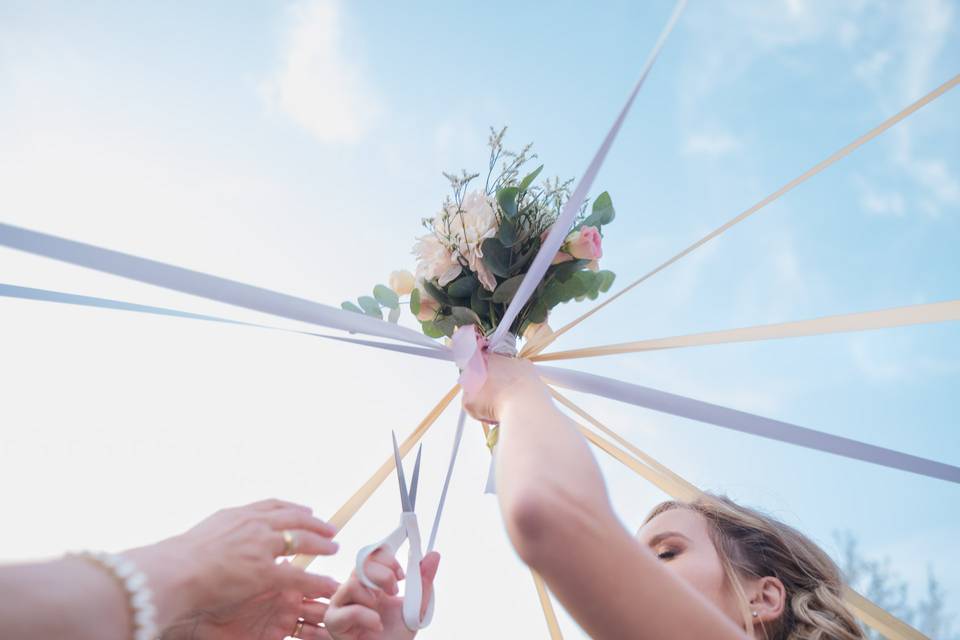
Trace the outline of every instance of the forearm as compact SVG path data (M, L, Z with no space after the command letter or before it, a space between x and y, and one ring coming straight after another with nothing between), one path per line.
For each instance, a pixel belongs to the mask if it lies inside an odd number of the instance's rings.
M128 640L131 633L131 619L127 609L126 594L109 574L83 559L71 558L35 564L0 567L0 637L7 639L52 637L69 638L77 640Z
M498 449L497 488L510 539L525 562L542 575L548 586L591 637L601 640L672 638L677 639L741 639L746 637L727 618L664 566L651 551L641 546L625 529L612 511L600 469L573 422L556 408L543 386L522 384L504 401Z
M503 405L497 451L497 483L499 500L509 528L517 519L512 517L542 506L546 512L560 505L582 512L586 521L608 524L615 519L611 510L603 479L593 455L573 422L555 406L546 389L538 380L520 382ZM536 531L526 531L527 538Z

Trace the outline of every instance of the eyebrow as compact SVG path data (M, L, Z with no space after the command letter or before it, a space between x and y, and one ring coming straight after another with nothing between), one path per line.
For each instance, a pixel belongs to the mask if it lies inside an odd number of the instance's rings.
M660 543L665 539L672 537L679 537L689 542L693 542L688 536L676 531L666 531L656 535L649 541L648 546L653 547Z

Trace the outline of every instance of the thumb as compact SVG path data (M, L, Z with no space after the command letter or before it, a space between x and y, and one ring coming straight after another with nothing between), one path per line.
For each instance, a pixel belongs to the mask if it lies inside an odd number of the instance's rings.
M420 567L423 589L423 603L421 611L421 616L425 615L427 606L433 594L434 585L433 583L438 570L440 559L440 554L434 551L426 555L420 563Z

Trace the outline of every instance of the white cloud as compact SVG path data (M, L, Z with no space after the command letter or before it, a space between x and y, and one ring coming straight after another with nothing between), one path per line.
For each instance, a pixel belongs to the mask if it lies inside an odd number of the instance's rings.
M878 189L865 179L858 177L855 181L859 191L859 203L861 208L868 213L883 216L903 216L906 210L905 198L899 191Z
M340 3L336 0L310 0L294 7L291 13L293 22L285 38L282 63L279 69L261 85L261 92L268 104L278 108L322 142L355 142L369 131L382 111L381 99L371 86L352 52L348 56L343 46L343 32Z
M741 144L738 138L726 131L717 130L690 134L685 140L683 150L686 155L719 156L728 154L740 148Z
M879 50L874 52L866 58L854 66L854 73L863 81L869 84L875 82L880 75L885 71L892 58L890 52L886 50Z

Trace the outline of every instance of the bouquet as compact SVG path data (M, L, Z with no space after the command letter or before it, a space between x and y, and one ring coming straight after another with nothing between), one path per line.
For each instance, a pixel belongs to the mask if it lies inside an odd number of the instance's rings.
M535 157L528 143L519 153L503 149L504 130L491 130L489 166L483 189L473 186L480 174L463 171L460 175L446 174L452 190L438 214L422 221L428 233L418 238L412 252L417 256L415 275L405 270L392 272L389 285L376 285L373 295L342 303L344 309L381 318L387 309L389 321L398 322L402 304L407 304L427 336L450 337L459 326L474 325L484 337L494 331L570 194L571 180L547 179L537 184L543 165L520 177L525 165ZM574 225L537 288L510 327L510 334L527 338L550 329L546 323L551 309L572 300L595 299L611 287L616 274L598 267L602 252L603 227L613 221L615 214L610 195L604 192L594 199L588 213L588 201L583 204Z

